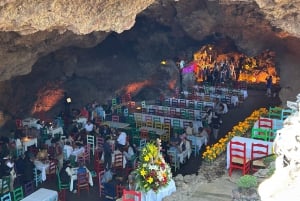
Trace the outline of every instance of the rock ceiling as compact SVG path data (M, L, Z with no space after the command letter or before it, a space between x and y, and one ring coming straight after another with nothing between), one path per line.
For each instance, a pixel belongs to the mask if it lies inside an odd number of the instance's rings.
M120 33L130 29L134 26L137 15L144 16L170 28L174 36L179 38L183 35L199 41L211 34L220 34L232 38L240 49L249 54L254 54L265 49L273 49L278 53L282 89L281 98L285 100L296 95L299 90L297 78L299 73L297 66L299 62L299 51L300 43L297 37L300 37L300 21L299 16L300 0L257 0L253 1L239 0L145 0L60 0L46 1L26 0L22 1L10 0L0 1L0 53L1 57L0 68L0 81L8 80L15 76L29 74L32 70L32 66L43 56L69 46L86 47L92 47L102 42L112 32ZM295 72L290 78L290 72Z

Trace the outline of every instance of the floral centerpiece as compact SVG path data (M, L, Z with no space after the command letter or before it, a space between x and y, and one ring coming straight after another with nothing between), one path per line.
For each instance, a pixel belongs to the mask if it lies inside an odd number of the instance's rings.
M160 152L160 140L158 139L156 143L151 142L146 144L146 145L142 150L140 154L140 163L137 169L135 170L137 186L137 190L144 192L147 192L152 189L152 190L156 192L161 188L167 186L172 177L171 169L167 163L165 161L161 153Z
M210 162L214 161L216 158L226 150L227 144L234 136L240 136L244 135L247 131L251 129L256 121L258 120L260 116L265 116L268 112L269 111L265 108L261 108L257 110L256 110L248 117L242 122L240 122L236 125L233 127L232 131L228 132L224 137L220 138L218 142L210 146L206 146L206 149L202 155L202 157L205 161Z

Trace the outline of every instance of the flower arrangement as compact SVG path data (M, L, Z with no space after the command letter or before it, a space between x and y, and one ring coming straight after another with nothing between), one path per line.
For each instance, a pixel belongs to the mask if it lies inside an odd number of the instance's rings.
M169 185L168 184L172 177L171 169L164 159L160 152L160 140L158 139L156 143L150 142L152 143L147 143L146 145L142 150L140 156L140 163L138 167L135 171L137 184L137 190L145 192L147 192L152 189L152 190L156 192L161 188L167 185Z
M227 143L235 136L241 136L243 135L249 130L253 127L254 123L258 120L260 116L266 115L269 111L265 108L261 108L257 110L256 110L248 117L242 122L240 122L235 126L233 127L232 131L229 132L216 143L214 145L210 146L206 146L206 149L202 155L202 158L206 161L211 162L215 160L218 156L226 150Z

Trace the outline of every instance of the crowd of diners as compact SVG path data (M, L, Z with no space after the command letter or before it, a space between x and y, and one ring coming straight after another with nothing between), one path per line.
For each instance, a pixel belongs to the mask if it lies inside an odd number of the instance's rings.
M79 170L95 172L94 176L98 176L99 171L110 172L104 175L103 183L107 183L107 192L114 194L116 185L121 185L125 188L135 190L134 177L131 173L138 164L139 149L139 145L132 143L130 129L116 129L104 124L105 120L109 120L111 115L115 114L116 112L111 104L100 105L95 100L79 109L66 110L62 112L53 121L39 120L41 126L37 128L28 128L20 127L16 128L10 137L1 137L0 156L0 177L10 177L10 191L12 191L16 185L22 185L34 179L33 171L35 167L34 163L40 150L47 150L48 156L46 161L52 161L57 165L57 170L63 182L69 182L71 175L70 168L76 166L87 170ZM180 131L171 130L171 137L169 142L163 142L163 147L162 151L166 161L170 160L167 150L175 150L178 154L186 152L188 157L182 159L182 163L186 162L190 156L191 152L191 142L188 138L189 135L202 136L206 137L208 144L215 142L218 138L219 129L222 122L222 115L227 108L225 104L217 100L214 108L205 108L207 114L203 117L206 124L202 127L195 129L192 122L184 129ZM71 159L72 155L80 156L85 150L90 148L87 144L87 136L99 137L103 139L103 144L101 148L95 150L95 154L90 156L93 162L76 160ZM36 137L38 140L38 146L30 146L27 150L20 153L18 150L18 144L23 137ZM113 167L112 156L117 153L122 153L126 160L126 164L123 171L118 170ZM63 126L64 135L55 137L49 135L44 139L43 132L49 126L56 126ZM83 117L87 119L85 124L75 122L79 117ZM124 110L128 105L121 103L121 98L117 100ZM120 116L121 121L126 121L126 117ZM99 163L96 169L95 160ZM76 189L72 192L76 193ZM136 125L129 125L134 127ZM56 120L62 120L62 122Z

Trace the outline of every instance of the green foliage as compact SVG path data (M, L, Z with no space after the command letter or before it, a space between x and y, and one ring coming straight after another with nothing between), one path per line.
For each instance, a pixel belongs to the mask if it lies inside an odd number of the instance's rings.
M258 183L257 182L257 178L255 176L249 175L245 175L241 177L240 177L238 181L237 182L238 187L243 188L248 188L257 187Z
M263 163L267 166L272 162L276 160L276 155L273 155L269 156L263 159Z

